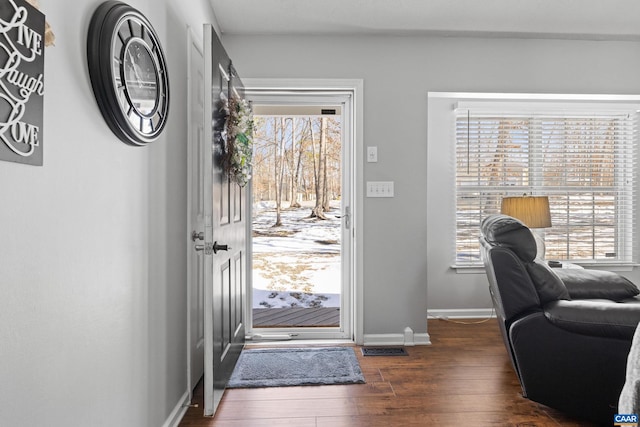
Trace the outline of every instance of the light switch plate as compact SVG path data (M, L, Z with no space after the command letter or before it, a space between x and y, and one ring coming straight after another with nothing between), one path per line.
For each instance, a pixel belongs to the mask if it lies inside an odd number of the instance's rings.
M367 182L367 197L394 197L394 182Z
M376 162L378 161L377 152L377 147L375 146L368 146L367 149L367 162Z

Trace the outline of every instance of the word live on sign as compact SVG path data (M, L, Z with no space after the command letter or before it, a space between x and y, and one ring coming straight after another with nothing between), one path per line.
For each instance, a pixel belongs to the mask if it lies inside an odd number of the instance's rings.
M3 0L0 4L0 160L39 166L43 165L43 145L42 141L44 81L44 42L45 18L43 14L23 0Z

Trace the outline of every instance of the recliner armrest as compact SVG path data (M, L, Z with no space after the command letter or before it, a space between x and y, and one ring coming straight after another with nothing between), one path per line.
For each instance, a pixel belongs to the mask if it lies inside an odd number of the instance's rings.
M569 331L586 335L631 340L640 320L640 300L634 299L624 303L618 303L610 301L582 300L559 300L548 303L544 308L545 317L556 326Z
M616 273L608 271L589 269L555 269L556 275L561 279L569 293L571 299L606 299L616 301L620 301L634 297L640 293L636 285L624 277Z

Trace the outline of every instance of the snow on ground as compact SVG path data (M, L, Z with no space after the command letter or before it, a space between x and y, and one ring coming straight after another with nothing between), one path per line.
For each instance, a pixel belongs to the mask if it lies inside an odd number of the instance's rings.
M283 209L281 213L282 227L273 227L276 217L275 202L260 202L253 205L253 308L306 307L340 307L340 240L341 224L339 202L331 205L336 207L326 214L328 220L319 220L309 217L312 207L306 202L302 208ZM282 204L288 207L288 201Z

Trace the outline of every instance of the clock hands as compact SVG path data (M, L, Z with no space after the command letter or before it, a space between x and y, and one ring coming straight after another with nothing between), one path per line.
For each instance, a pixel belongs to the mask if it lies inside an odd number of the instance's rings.
M140 87L141 89L143 85L142 82L142 78L138 70L139 66L138 65L135 61L135 59L131 51L131 49L127 49L127 54L128 54L130 58L131 66L133 69L135 77L137 81L139 89Z

